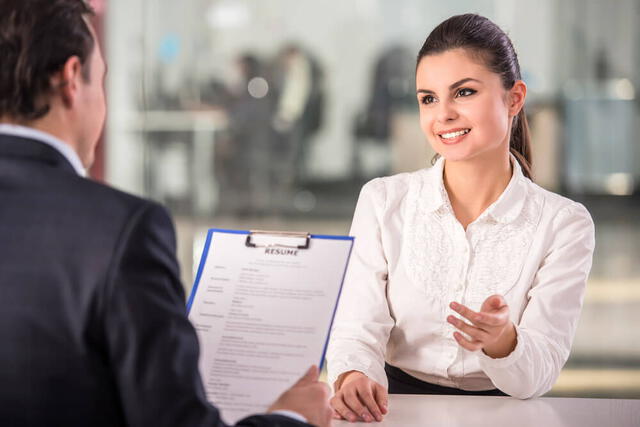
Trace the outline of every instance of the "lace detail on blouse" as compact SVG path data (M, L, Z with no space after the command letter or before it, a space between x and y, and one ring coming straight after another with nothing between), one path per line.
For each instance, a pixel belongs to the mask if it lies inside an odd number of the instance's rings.
M506 223L487 221L480 224L480 232L472 234L470 240L473 256L469 270L467 296L469 305L478 308L487 297L494 294L506 295L517 282L533 240L542 211L542 199L531 193L525 200L522 209L519 214L513 221Z
M468 228L466 233L456 218L441 180L439 185L430 185L425 175L430 171L420 171L412 175L409 185L403 247L403 253L409 257L405 265L410 278L430 298L441 300L445 308L454 289L463 286L466 290L466 301L469 306L477 309L488 296L496 293L504 295L514 286L521 272L542 212L542 197L527 190L527 186L520 186L514 190L528 192L521 209L512 220L501 222L491 216L491 206L475 221ZM433 192L437 192L441 202L438 207L430 206L434 198Z

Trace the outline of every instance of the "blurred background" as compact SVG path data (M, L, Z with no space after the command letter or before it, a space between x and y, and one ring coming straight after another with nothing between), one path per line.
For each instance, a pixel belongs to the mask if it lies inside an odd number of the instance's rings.
M353 0L349 1L269 0L92 0L97 11L96 24L109 64L107 91L109 106L108 121L91 176L121 189L159 201L172 210L176 223L183 282L189 293L208 228L273 229L347 235L360 186L370 178L427 167L433 154L419 128L414 78L415 57L427 34L441 21L454 14L473 12L484 14L506 30L514 42L529 91L526 107L533 137L535 179L540 185L586 204L595 221L597 246L584 308L571 357L550 396L640 397L640 146L636 138L640 125L640 0L447 0Z

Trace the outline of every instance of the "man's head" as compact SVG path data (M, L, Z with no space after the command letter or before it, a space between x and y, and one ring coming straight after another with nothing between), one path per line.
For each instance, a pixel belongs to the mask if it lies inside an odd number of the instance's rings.
M0 122L20 124L48 132L68 143L75 149L86 168L93 162L93 152L104 123L105 109L103 82L105 69L101 52L88 19L94 12L83 0L0 0Z

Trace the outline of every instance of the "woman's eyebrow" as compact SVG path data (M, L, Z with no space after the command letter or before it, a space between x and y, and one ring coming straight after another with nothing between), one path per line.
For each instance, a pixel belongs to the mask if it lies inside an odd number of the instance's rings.
M464 78L462 79L457 81L450 85L449 88L451 90L463 84L471 81L479 83L483 83L482 82L476 79L472 78ZM427 94L435 94L435 92L431 90L427 89L418 89L416 93L418 94L422 93Z
M479 83L481 83L482 82L478 80L473 78L464 78L450 85L449 88L451 90L463 84L471 81Z

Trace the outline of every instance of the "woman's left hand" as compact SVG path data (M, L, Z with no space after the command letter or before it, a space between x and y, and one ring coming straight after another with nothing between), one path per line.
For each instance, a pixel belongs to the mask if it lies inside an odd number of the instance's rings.
M470 324L452 315L447 317L447 321L461 331L468 335L471 339L466 338L459 332L454 332L454 337L460 346L470 351L483 350L485 354L493 358L502 358L508 356L516 346L516 334L515 327L509 317L509 308L503 296L499 295L492 295L484 301L479 312L474 311L463 305L456 302L451 302L450 307L470 322Z

